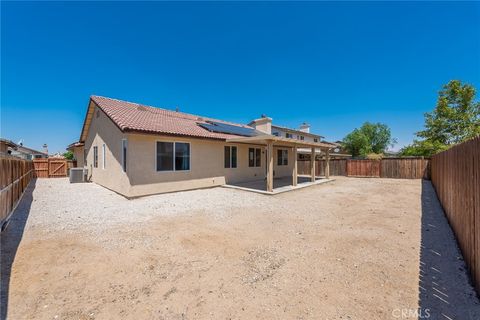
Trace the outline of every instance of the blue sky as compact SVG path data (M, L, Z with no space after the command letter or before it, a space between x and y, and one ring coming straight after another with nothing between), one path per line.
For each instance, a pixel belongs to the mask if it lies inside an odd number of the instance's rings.
M214 2L210 3L116 2L47 3L1 2L1 136L16 141L23 139L26 145L37 148L47 143L51 152L62 150L70 143L78 140L90 94L96 94L173 109L178 105L181 111L245 123L263 113L273 118L276 124L295 127L305 120L312 125L312 130L331 140L341 139L349 132L366 121L387 123L398 140L397 148L412 141L414 133L423 127L423 113L432 110L435 105L438 90L451 79L460 79L480 88L480 3L418 2L360 2L248 3Z

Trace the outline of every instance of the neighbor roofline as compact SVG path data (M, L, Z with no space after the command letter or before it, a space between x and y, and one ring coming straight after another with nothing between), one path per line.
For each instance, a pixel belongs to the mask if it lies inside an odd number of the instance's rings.
M41 151L37 150L27 147L26 147L22 145L17 145L16 151L18 151L18 149L25 149L27 151L31 151L31 153L41 154L49 156L48 155L48 153Z
M18 145L10 140L4 138L0 138L0 142L6 143L4 144L8 146L9 146L14 148L18 146Z
M289 131L306 135L322 138L326 138L324 136L308 132L306 132L296 129L294 129L282 126L271 124L272 128L282 129L285 130Z

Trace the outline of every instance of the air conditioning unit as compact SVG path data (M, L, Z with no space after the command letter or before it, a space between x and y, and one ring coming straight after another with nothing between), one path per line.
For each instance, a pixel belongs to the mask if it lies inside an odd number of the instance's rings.
M83 168L71 168L70 171L69 179L70 183L77 183L86 182L86 170Z

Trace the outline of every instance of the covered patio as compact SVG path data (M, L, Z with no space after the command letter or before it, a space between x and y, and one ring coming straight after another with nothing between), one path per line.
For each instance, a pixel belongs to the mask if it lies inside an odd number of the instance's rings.
M230 143L242 143L261 146L265 149L266 159L266 179L256 179L258 180L225 185L228 187L269 194L274 194L297 189L330 181L329 163L330 157L330 150L336 147L332 144L319 142L310 142L288 138L278 137L271 135L260 135L260 136L226 139ZM317 152L324 153L326 161L325 173L325 177L317 177L315 170L315 161L310 161L310 174L307 176L299 176L297 164L299 148L309 148L311 151L311 159L315 159ZM274 177L274 147L291 150L294 163L291 170L291 176Z

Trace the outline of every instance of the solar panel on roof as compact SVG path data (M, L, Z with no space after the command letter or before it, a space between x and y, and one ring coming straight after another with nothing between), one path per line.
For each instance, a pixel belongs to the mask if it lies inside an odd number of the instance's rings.
M254 129L231 125L219 122L211 121L206 122L208 123L198 123L198 125L209 131L213 132L229 134L244 136L249 137L258 136L262 134L261 132Z

